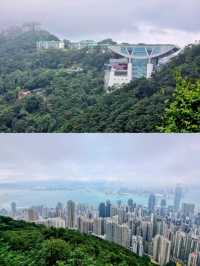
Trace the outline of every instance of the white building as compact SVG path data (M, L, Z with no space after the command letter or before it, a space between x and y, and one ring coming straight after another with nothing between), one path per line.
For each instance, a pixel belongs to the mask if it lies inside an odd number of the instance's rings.
M76 225L76 215L75 208L75 204L74 202L70 200L70 201L67 202L67 227L71 229L74 229Z
M64 49L65 47L65 45L63 41L38 41L36 45L38 50L39 50L46 49L44 50L53 49Z
M170 256L171 242L167 239L160 235L156 235L154 239L153 240L153 259L162 266L166 265L169 261L170 260Z
M98 43L96 41L92 40L83 40L79 42L70 42L69 46L70 46L71 49L77 49L79 50L87 48L90 49L94 48L98 46Z
M164 45L150 45L143 44L139 45L117 45L109 47L111 51L118 56L122 57L118 59L111 59L108 65L104 65L106 66L105 73L105 87L108 93L111 90L108 88L118 88L125 84L126 84L135 79L144 77L151 78L153 72L158 68L161 61L163 61L163 58L167 58L179 51L179 47L172 45L168 44Z
M141 236L132 236L132 244L131 248L132 252L133 252L139 256L141 256L142 257L144 253L143 242L143 240Z
M124 84L130 83L132 79L132 64L126 59L111 59L110 61L110 65L109 70L105 72L105 81L106 87L119 87L123 85Z
M198 264L197 265L198 259L198 254L194 252L189 254L188 263L187 265L190 266L197 266Z
M119 224L115 221L111 219L107 219L106 222L106 238L107 240L115 243L129 249L130 247L130 230L128 226L129 225L123 224L121 225Z
M88 218L83 216L79 216L77 220L77 224L78 230L82 233L89 234L93 232L93 220L89 219Z
M36 221L37 224L41 224L45 225L49 227L62 228L66 228L66 223L64 219L60 217L54 217L56 218L41 219Z
M97 218L95 219L94 220L93 233L98 236L100 236L104 234L103 229L104 220L101 218Z

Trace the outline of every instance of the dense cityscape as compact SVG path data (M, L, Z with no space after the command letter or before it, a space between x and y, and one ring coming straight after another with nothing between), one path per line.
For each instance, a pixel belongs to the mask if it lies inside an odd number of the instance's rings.
M130 250L140 256L147 255L151 258L152 262L162 265L166 265L169 261L174 262L178 265L182 265L195 266L200 265L200 213L196 212L195 204L188 203L183 201L183 186L177 185L175 189L173 206L169 206L165 198L158 202L155 194L150 194L148 202L148 207L138 205L130 198L126 205L119 201L114 205L109 200L105 203L103 202L99 204L98 208L84 204L76 203L70 200L67 202L66 206L59 202L55 208L49 208L42 206L37 206L28 208L18 208L15 202L11 202L11 210L4 209L0 210L0 215L9 216L17 220L23 220L45 225L49 227L62 228L67 228L80 231L81 233L90 234L103 239L113 242Z

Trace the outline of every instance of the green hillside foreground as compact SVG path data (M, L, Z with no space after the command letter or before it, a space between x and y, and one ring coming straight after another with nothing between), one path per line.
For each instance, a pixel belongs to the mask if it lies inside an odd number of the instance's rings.
M36 51L36 40L54 40L58 38L45 31L23 32L19 28L17 32L13 31L0 35L0 132L122 132L200 132L200 45L194 45L186 47L183 53L161 68L150 80L142 79L137 80L110 94L106 94L104 88L104 65L113 55L108 51L97 48L90 50L58 50ZM33 94L22 99L18 100L18 93L23 90L29 90ZM79 73L69 71L77 68L82 69ZM175 79L179 74L179 80Z
M145 257L140 258L129 251L119 246L109 242L92 237L94 236L83 235L76 231L61 229L49 228L19 221L15 221L9 218L4 217L0 217L0 265L3 266L60 266L152 266L149 258Z

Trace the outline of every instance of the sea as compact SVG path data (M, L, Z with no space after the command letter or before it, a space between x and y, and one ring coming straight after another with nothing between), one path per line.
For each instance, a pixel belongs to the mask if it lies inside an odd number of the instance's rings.
M9 209L11 202L16 202L18 208L27 208L33 206L37 206L42 205L48 207L55 207L59 201L64 204L69 200L73 200L77 203L86 204L94 206L98 206L99 202L104 202L109 199L115 205L119 199L122 203L126 203L129 198L133 199L134 203L139 204L137 205L147 206L149 194L145 193L135 193L121 193L117 192L113 193L108 191L104 191L95 189L65 189L61 190L51 189L33 189L29 188L25 189L10 189L0 188L0 209L4 208ZM200 196L199 190L188 191L184 198L184 202L195 203L196 207L200 207ZM167 204L172 206L173 202L172 195L167 198ZM157 195L157 201L158 205L163 196L161 195Z

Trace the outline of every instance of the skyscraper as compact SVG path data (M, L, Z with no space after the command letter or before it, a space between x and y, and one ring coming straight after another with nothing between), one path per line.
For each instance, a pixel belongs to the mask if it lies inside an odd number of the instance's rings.
M141 236L134 236L136 235L132 236L132 243L131 250L139 256L143 256L144 251L143 248L143 240Z
M153 213L155 209L156 199L155 195L154 194L150 194L148 204L148 208L150 213Z
M97 236L104 235L105 231L104 233L104 219L102 218L97 218L95 219L94 220L94 225L93 230L94 234L99 235Z
M198 256L198 254L194 252L190 254L189 253L188 266L197 266Z
M111 202L108 200L106 203L106 217L110 217L111 215Z
M17 208L16 209L16 204L17 203L13 202L11 204L11 213L12 217L15 217Z
M167 207L166 199L162 199L160 205L160 215L164 217L166 214L166 205Z
M159 263L161 266L165 265L169 262L170 258L170 256L171 242L167 239L160 235L156 235L153 241L153 257L155 261Z
M182 211L184 216L186 217L189 216L187 217L192 217L194 215L195 205L196 204L184 203L182 205Z
M58 202L56 208L56 215L60 217L62 216L63 208L62 203Z
M75 228L75 204L74 202L70 200L70 201L67 202L67 227L72 229Z
M105 229L106 235L106 240L110 241L114 241L114 225L113 220L109 218L109 219L106 220L106 227L105 225L106 231Z
M104 218L106 217L106 204L102 202L102 203L99 204L99 217Z
M179 185L177 185L175 189L174 202L174 207L175 211L178 211L180 209L180 205L182 196L182 187Z
M130 211L133 212L134 208L134 206L133 199L128 199L128 206Z
M187 237L185 232L179 231L177 231L174 238L173 251L173 256L175 259L184 260L185 256L186 245L186 241Z

